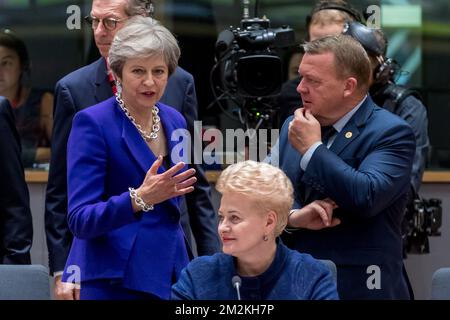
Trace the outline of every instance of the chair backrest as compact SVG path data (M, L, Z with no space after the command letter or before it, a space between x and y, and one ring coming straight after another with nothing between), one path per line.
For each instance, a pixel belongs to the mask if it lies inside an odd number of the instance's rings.
M0 265L0 300L50 300L50 282L47 268L41 265Z
M432 278L431 295L431 299L450 300L450 267L445 268L441 268L434 272Z
M336 283L337 281L337 269L335 264L332 260L320 259L319 261L325 264L330 270L334 279Z

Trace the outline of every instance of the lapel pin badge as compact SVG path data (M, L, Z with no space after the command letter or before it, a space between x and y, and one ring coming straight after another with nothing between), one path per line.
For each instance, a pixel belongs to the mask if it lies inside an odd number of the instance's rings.
M345 133L345 137L348 139L350 139L352 136L353 135L352 132L349 131Z

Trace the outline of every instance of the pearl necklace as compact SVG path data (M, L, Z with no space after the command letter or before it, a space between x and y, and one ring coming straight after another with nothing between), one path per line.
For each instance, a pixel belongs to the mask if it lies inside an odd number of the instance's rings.
M126 107L120 95L116 94L116 100L118 103L120 107L127 117L129 119L139 132L142 137L143 137L145 141L155 140L158 136L157 132L160 130L160 117L158 116L159 110L159 109L155 104L152 108L152 121L153 119L152 131L149 133L143 130L141 126L142 125L139 125Z

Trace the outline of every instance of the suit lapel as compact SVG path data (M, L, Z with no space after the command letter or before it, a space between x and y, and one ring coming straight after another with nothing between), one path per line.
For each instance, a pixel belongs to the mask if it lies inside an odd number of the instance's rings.
M373 110L375 106L370 96L368 96L357 112L353 116L339 133L330 148L331 151L338 155L343 151L346 146L354 140L360 135L360 131L367 121Z
M95 85L94 93L96 101L101 102L109 98L113 95L111 85L110 86L106 65L106 61L102 56L97 62L97 66L94 85Z
M171 156L173 148L174 148L177 143L177 141L172 141L171 137L174 130L178 129L180 128L175 127L173 122L169 120L169 116L166 111L166 109L159 104L157 104L158 107L160 111L159 116L160 116L163 128L167 143L168 153L170 159L170 163L172 167L175 163L173 161L173 157Z
M331 151L338 155L345 150L348 145L359 136L363 128L374 109L375 105L369 95L364 102L354 115L350 119L341 131L339 132L330 148ZM302 191L304 194L304 203L310 203L315 200L319 199L323 199L325 195L314 189L305 180L299 185L303 188L299 188L300 194L300 198L302 198ZM300 174L300 179L304 175Z
M124 140L125 144L129 150L131 155L135 158L139 165L142 170L146 173L150 168L153 163L156 159L155 156L147 145L145 141L130 120L122 112L122 139ZM164 172L161 167L158 171L158 173ZM119 108L116 102L115 103L115 107Z
M330 150L334 152L335 154L339 155L347 145L355 139L359 134L359 130L355 123L351 118L340 132L339 132L330 148Z
M117 108L122 116L122 138L131 154L136 160L140 167L144 172L145 175L157 158L151 150L136 128L120 109L115 100L114 101L114 107ZM169 159L171 154L171 151L175 144L175 142L170 141L170 137L174 128L173 124L167 119L167 115L161 111L159 115L164 128L168 145ZM178 208L178 202L177 198L172 198L167 200L173 205ZM167 168L166 169L162 163L158 170L158 174L165 172ZM173 166L172 159L170 160L170 161Z

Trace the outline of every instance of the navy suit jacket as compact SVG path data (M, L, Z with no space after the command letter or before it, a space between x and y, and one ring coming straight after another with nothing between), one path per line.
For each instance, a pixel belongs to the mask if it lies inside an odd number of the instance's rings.
M20 138L15 126L14 116L10 104L4 97L0 97L0 207L0 264L31 264L30 251L32 243L33 234L32 219L29 203L29 195L24 176L24 171L21 159L21 151Z
M409 295L402 271L402 244L400 227L406 202L406 196L409 186L409 180L415 147L414 135L408 124L398 117L374 104L372 98L368 97L357 112L356 112L338 135L329 149L323 144L316 149L305 171L300 168L301 156L288 141L288 125L292 118L288 118L282 128L279 140L279 164L293 183L295 191L295 207L298 208L315 200L329 197L335 201L339 207L333 213L343 221L338 226L317 231L307 230L299 230L293 234L294 247L300 251L308 253L319 259L330 259L336 263L339 296L343 299L408 299ZM302 187L306 191L307 199L302 199ZM380 273L374 271L378 266ZM378 289L377 279L381 281Z
M121 109L113 97L99 104L79 112L74 118L67 149L68 191L68 224L75 237L67 261L63 281L69 281L71 275L75 275L73 266L78 266L80 273L80 282L97 279L110 279L119 278L126 288L150 293L165 299L169 299L171 284L188 262L188 257L183 231L180 224L179 196L157 204L151 212L134 216L128 187L136 188L140 186L147 172L156 158L134 126ZM187 127L184 118L175 110L159 102L160 117L167 140L169 154L179 142L170 140L173 130ZM167 169L162 166L157 172L162 173ZM171 165L179 161L171 160Z
M415 135L416 143L416 148L411 176L411 186L413 193L409 196L413 197L419 191L430 145L428 135L428 121L427 110L422 101L413 95L409 95L397 102L392 95L386 93L392 91L386 89L391 87L398 91L401 86L392 83L388 83L380 87L377 85L372 86L370 90L371 97L374 98L376 103L380 106L404 119L411 127ZM301 79L299 77L287 81L283 84L281 92L276 101L280 107L278 114L280 119L279 124L282 125L287 118L294 113L296 109L301 107L302 103L301 96L296 90Z
M67 225L66 147L74 115L81 110L105 100L113 96L107 73L105 60L101 58L91 64L75 71L66 76L57 83L55 91L54 122L52 140L52 154L46 198L46 205L45 220L50 272L63 271L72 240L72 235ZM192 165L196 170L197 183L193 192L187 195L181 204L182 208L182 215L181 222L189 240L191 227L195 238L198 254L211 254L220 250L219 240L217 234L217 221L211 200L210 187L201 165ZM192 136L193 121L197 119L197 104L193 76L178 67L170 77L164 94L160 101L178 110L185 118Z

